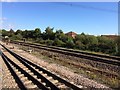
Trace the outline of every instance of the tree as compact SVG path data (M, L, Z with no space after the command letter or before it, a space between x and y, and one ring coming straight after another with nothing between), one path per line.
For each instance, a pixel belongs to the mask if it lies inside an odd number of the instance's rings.
M81 41L77 40L79 41L75 41L75 48L83 50L85 49L85 46Z
M61 35L60 33L59 39L62 40L65 44L68 39L70 37L68 36L63 33Z
M22 34L23 38L30 39L34 39L34 30L26 30L22 32Z
M40 38L41 34L41 32L40 28L36 28L33 33L33 36L35 39Z
M93 44L98 44L98 41L96 37L92 35L88 35L86 36L88 43L88 44L95 45Z
M81 35L85 35L84 31L83 33L82 31Z
M63 34L63 31L61 30L56 30L56 34Z
M77 35L75 39L75 41L79 41L83 44L85 45L89 42L86 41L86 35Z
M2 29L2 35L3 37L8 36L8 34L9 32L4 29Z
M53 45L58 46L64 46L65 43L60 40L59 40L57 37L54 41Z
M50 39L46 40L45 39L45 44L49 46L53 45L54 41L52 40L48 40Z
M15 33L14 30L10 29L11 30L7 31L4 29L0 30L2 31L2 38L6 36L9 36L10 39L15 40L19 40L23 38L24 38L30 41L31 40L38 43L49 45L62 46L62 47L73 48L85 50L88 50L93 51L106 53L110 54L115 55L115 54L120 56L120 35L119 37L116 41L108 38L106 37L101 36L97 36L97 37L93 35L86 35L86 34L82 32L83 33L79 34L74 38L72 38L64 34L62 30L56 30L55 34L54 31L53 33L54 28L47 27L45 30L45 32L41 33L41 32L40 28L35 28L35 30L27 30L23 31L21 30L17 30Z
M28 38L28 30L26 30L22 32L23 39L24 38Z
M72 38L68 38L68 40L66 42L66 47L69 48L74 48L75 44Z
M45 31L46 37L46 39L54 40L55 38L53 30L54 28L47 27Z
M15 35L19 35L18 34L22 35L22 30L20 30L18 29L15 33Z
M95 45L98 44L98 40L95 36L91 35L85 35L84 33L80 33L82 34L76 36L75 41L77 41L77 44L82 44L80 45L84 46L84 50L85 48L89 50L89 49L92 50L94 49L92 48L96 48L91 45ZM78 43L79 42L81 43ZM78 48L78 45L77 46ZM80 48L80 47L79 46L79 48ZM83 48L82 47L82 49L83 49Z
M116 47L117 51L116 55L120 56L120 35L118 35L118 38L116 40Z
M22 40L23 38L21 34L16 34L18 35L14 35L9 38L12 40Z
M98 38L98 47L100 52L111 54L110 53L112 54L115 53L115 48L116 46L115 41L103 36L96 37Z
M13 29L10 29L9 33L8 34L9 37L12 37L15 33Z
M62 40L62 34L64 34L62 30L57 30L55 33L55 38L59 38L57 39Z

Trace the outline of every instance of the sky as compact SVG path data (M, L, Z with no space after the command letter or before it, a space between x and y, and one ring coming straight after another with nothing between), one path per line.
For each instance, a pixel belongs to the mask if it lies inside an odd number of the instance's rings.
M5 2L119 2L119 0L0 0L0 1Z
M50 26L51 28L54 27L54 30L59 29L64 30L62 31L66 33L70 31L71 31L75 32L79 34L83 32L87 34L97 35L110 34L118 34L118 3L116 2L2 2L2 18L0 18L0 19L2 23L2 28L8 30L12 28L14 30L20 29L23 30L33 30L36 28L40 28L42 32L44 31L46 27Z

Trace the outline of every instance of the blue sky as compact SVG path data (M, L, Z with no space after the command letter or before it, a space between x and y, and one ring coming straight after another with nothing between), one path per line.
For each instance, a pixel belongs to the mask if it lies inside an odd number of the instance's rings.
M14 31L15 30L19 29L26 30L24 29L33 30L38 27L38 29L39 27L42 31L43 32L47 26L54 27L56 31L56 29L62 29L65 33L71 31L73 31L77 33L85 32L87 34L99 35L104 34L117 34L118 32L118 11L117 13L118 7L118 3L116 2L83 2L77 2L65 3L59 2L61 3L54 2L56 3L50 2L27 2L2 2L2 27L9 30L11 27Z

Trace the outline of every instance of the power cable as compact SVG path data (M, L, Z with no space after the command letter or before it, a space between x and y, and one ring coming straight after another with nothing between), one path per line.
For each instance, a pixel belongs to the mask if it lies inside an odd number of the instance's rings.
M95 10L99 11L103 11L113 13L118 13L118 10L107 9L105 8L101 8L90 6L83 5L79 4L70 3L62 2L63 3L59 2L60 3L53 2L53 3L61 5L66 5L67 6L80 8L87 9Z

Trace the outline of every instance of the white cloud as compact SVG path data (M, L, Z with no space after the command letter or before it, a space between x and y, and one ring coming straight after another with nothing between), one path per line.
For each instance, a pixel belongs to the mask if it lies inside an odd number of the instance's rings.
M0 0L0 2L16 2L18 0Z

